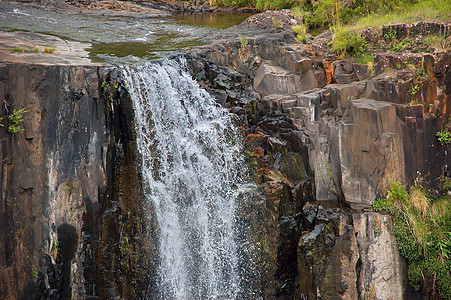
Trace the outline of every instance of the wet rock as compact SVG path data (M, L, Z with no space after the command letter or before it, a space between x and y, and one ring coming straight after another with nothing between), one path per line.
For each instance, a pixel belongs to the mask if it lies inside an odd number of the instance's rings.
M103 107L98 105L99 97L97 67L53 66L14 63L0 67L0 76L7 101L1 107L2 114L6 115L13 109L25 108L23 127L25 132L9 133L5 127L0 131L3 163L2 180L2 198L4 202L0 209L0 213L5 223L0 228L4 249L9 249L6 253L5 262L10 261L10 265L0 270L0 277L7 279L8 285L0 284L0 297L5 298L31 297L35 294L54 295L53 290L62 291L62 285L71 287L73 291L65 290L70 294L85 294L85 285L83 281L83 269L92 267L97 263L93 260L84 261L84 257L89 255L81 242L69 246L71 254L63 265L57 265L58 251L58 228L63 224L68 224L79 238L85 234L84 219L86 201L99 203L101 196L100 192L106 183L106 175L103 168L106 163L102 154L102 144L107 141L103 128ZM96 244L96 236L85 240L87 246ZM85 78L96 78L92 82L86 83ZM35 287L27 287L26 283L36 283ZM64 269L72 264L72 270ZM43 284L52 281L55 285ZM50 261L52 265L44 265Z
M110 79L110 71L97 65L77 66L60 64L60 57L55 57L54 65L18 62L0 65L1 92L6 100L0 108L3 116L15 109L25 109L22 124L23 132L9 133L6 126L0 130L0 154L2 158L1 185L2 204L0 208L0 248L6 249L0 257L0 298L71 298L78 299L108 295L131 297L144 296L148 291L151 254L146 250L152 249L148 233L140 224L145 217L138 177L138 166L135 161L136 149L134 145L132 123L133 115L130 100L124 97L120 101L121 94ZM118 242L126 236L135 240L133 248L124 253L120 251ZM130 261L137 265L127 269L123 266ZM83 62L82 58L72 58L72 63ZM126 191L131 187L135 192ZM108 97L103 94L108 91Z

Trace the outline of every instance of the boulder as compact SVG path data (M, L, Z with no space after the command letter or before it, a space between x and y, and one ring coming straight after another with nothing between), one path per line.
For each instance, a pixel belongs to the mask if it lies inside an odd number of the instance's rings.
M350 60L343 60L339 61L333 62L333 72L336 84L345 84L350 83L353 81L357 80L357 76L354 74L354 70L353 65Z
M292 94L297 92L300 81L300 77L291 73L287 70L280 67L271 65L267 63L263 63L258 69L255 76L253 86L256 91L264 95L275 94Z
M407 70L395 71L391 70L381 74L377 76L368 81L364 97L370 99L374 99L380 101L384 101L393 103L406 104L411 102L412 98L411 91L413 83L413 70Z

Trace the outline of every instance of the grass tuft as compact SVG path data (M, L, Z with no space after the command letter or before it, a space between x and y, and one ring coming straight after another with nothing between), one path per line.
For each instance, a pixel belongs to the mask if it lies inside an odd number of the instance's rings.
M417 185L410 190L409 198L409 202L412 206L414 210L422 216L426 216L426 215L430 209L430 205L429 200L424 193Z
M26 52L27 50L27 48L23 47L13 47L15 48L11 48L7 49L10 51L19 52Z
M304 24L299 24L301 25L293 26L292 25L292 30L296 32L298 40L305 43L307 40L306 33L307 35L307 26Z
M46 53L50 53L52 54L56 52L55 48L53 47L44 47L44 48L43 52Z

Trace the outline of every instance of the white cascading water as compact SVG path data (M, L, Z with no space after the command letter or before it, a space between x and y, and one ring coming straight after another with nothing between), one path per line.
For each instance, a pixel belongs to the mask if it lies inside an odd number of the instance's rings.
M138 149L142 158L142 170L148 198L155 210L159 229L159 265L158 293L160 299L239 299L241 277L240 272L239 246L237 234L237 198L245 186L241 138L226 109L219 106L212 97L194 81L181 63L171 60L166 60L159 63L151 63L134 68L130 67L123 67L122 71L125 83L134 105Z

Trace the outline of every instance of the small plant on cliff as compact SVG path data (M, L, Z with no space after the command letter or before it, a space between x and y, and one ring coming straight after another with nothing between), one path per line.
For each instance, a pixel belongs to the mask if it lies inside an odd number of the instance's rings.
M59 249L58 241L57 240L53 240L51 244L50 251L50 253L54 261L56 261L58 257Z
M451 190L451 179L450 177L446 177L446 175L443 180L443 189L447 190Z
M23 132L25 130L19 125L22 121L23 123L23 113L27 112L23 109L19 109L19 110L14 109L12 114L8 115L8 132L13 133Z
M429 75L428 75L423 67L419 67L421 68L417 68L415 69L414 67L416 78L417 80L423 78L430 81L430 79Z
M246 53L247 43L248 45L248 40L245 36L241 35L239 35L240 41L240 48L238 52L239 57L243 59L244 61L244 54Z
M12 113L7 116L8 122L8 132L10 133L14 133L23 132L24 130L19 124L24 121L23 120L23 115L21 115L27 111L23 109L18 110L14 109ZM1 128L5 126L1 123L0 124ZM2 122L4 118L0 118L0 123L1 121Z
M398 43L394 43L393 47L392 45L392 50L396 52L399 52L406 48L411 47L413 43L411 39L407 38Z
M118 86L116 81L114 80L110 81L112 82L107 82L106 80L102 82L101 87L102 88L109 88L107 87L112 86L116 89L118 89Z
M415 103L418 103L419 102L418 97L416 97L420 89L420 86L418 84L414 85L415 84L411 84L411 88L410 93L412 97L412 100L415 100Z
M293 26L292 25L292 30L296 32L297 36L297 39L302 42L306 42L307 40L306 36L307 30L307 26L304 24L299 24L301 25Z
M388 40L390 42L397 39L397 35L396 31L393 27L389 27L387 31L383 36L384 36L384 39Z
M442 146L446 145L451 142L451 132L447 129L449 128L445 128L445 130L436 133L436 137L437 136L439 142Z
M391 214L393 218L393 230L400 253L408 261L408 275L410 284L418 290L422 286L425 297L438 294L443 298L448 300L451 296L451 264L449 258L451 251L451 204L450 198L430 199L419 185L412 187L409 194L401 184L394 182L386 199L379 199L373 202L373 210L378 211L385 211Z
M248 42L247 38L245 36L241 35L239 35L240 41L240 43L241 47L240 45L241 50L245 50L247 46Z
M46 53L50 53L52 54L56 52L54 51L56 51L54 47L44 47L44 48L43 52Z
M280 29L283 28L282 21L281 19L272 18L272 21L276 29Z

